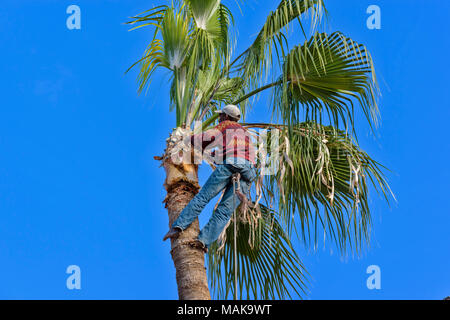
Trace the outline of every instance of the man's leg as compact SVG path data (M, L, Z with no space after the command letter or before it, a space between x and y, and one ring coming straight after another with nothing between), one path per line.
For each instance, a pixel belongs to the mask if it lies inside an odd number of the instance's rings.
M189 203L182 211L179 216L172 225L172 228L177 228L184 230L189 226L205 207L207 203L226 187L230 180L232 173L226 166L222 165L218 165L199 192Z
M217 239L230 219L234 211L240 203L240 199L236 196L234 200L233 199L234 194L233 191L233 185L231 181L227 186L224 194L219 204L208 222L199 234L198 239L200 241L207 247ZM249 187L249 183L241 178L240 181L241 191L246 194L247 194ZM235 205L233 208L233 202L234 201Z

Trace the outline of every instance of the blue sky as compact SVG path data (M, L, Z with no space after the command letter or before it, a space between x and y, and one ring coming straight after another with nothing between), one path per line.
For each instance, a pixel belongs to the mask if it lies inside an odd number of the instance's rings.
M169 244L161 241L168 225L167 214L162 204L165 192L162 186L164 173L152 156L162 154L165 139L174 125L174 114L168 112L168 73L161 72L157 74L147 95L137 96L136 71L124 76L124 71L141 55L151 34L149 30L128 32L127 17L166 2L162 0L109 0L39 1L3 0L0 15L0 88L1 92L0 117L0 299L177 299L175 274L169 251ZM371 198L374 220L373 246L360 257L341 258L329 245L314 252L300 248L301 257L312 277L308 299L441 299L450 294L450 272L448 182L450 178L447 130L450 106L448 95L448 66L450 2L442 0L326 0L330 15L329 30L342 32L367 46L374 59L383 95L380 104L382 123L375 137L371 135L362 117L357 118L361 146L373 157L391 169L388 179L398 201L390 208L374 193ZM233 0L227 0L234 12L238 34L237 53L249 45L270 10L276 8L276 1L250 0L243 5L241 15ZM73 264L81 267L81 290L67 290L65 268ZM366 8L373 3L381 7L382 30L368 30ZM377 264L381 270L381 290L369 290L366 286L366 267ZM66 9L71 3L81 7L81 30L68 30ZM268 102L262 96L247 118L253 122L267 119ZM211 170L204 165L200 171L200 180L204 182ZM211 211L205 210L200 221L204 223Z

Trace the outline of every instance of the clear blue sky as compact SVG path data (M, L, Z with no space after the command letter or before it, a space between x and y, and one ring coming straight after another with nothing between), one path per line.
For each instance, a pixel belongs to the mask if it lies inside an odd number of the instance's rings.
M0 15L0 200L0 299L177 299L175 275L168 244L160 241L168 225L167 214L162 204L165 192L162 186L164 173L152 156L162 154L165 139L174 124L174 114L168 113L168 74L158 73L146 97L136 95L136 72L124 76L124 71L142 54L150 36L149 30L128 32L128 27L122 24L127 17L166 1L162 0L72 0L3 0ZM383 96L380 105L383 123L374 138L361 118L359 129L362 147L378 160L394 171L387 176L399 202L390 208L375 193L371 198L374 218L373 247L360 257L341 259L329 245L314 252L300 249L301 256L313 279L308 299L441 299L450 294L450 253L448 183L450 179L448 131L450 103L448 95L450 2L443 0L327 0L330 30L338 30L367 45L375 61ZM234 11L239 38L237 52L249 45L268 13L277 3L269 0L247 0L241 15L233 0L227 0ZM380 5L382 15L382 30L366 29L366 8L372 4ZM81 7L82 29L70 31L66 27L66 9L72 3ZM71 264L80 265L82 290L67 290L65 269ZM366 286L366 267L377 264L381 269L381 290L369 290ZM254 122L266 119L267 101L261 98L248 117ZM201 181L208 177L210 168L203 166L200 173ZM202 224L210 213L203 212Z

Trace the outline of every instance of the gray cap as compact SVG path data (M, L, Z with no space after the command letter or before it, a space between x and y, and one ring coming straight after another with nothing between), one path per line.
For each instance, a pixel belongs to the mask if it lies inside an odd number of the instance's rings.
M239 108L235 105L234 105L228 104L230 105L226 105L222 110L217 110L216 113L224 113L231 117L239 119L241 115Z

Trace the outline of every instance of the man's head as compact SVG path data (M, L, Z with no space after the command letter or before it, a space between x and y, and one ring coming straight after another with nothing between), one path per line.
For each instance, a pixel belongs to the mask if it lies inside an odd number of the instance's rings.
M240 111L238 107L234 105L227 105L221 110L216 111L218 114L219 112L219 122L221 122L226 120L237 121L235 122L239 121L241 115Z

